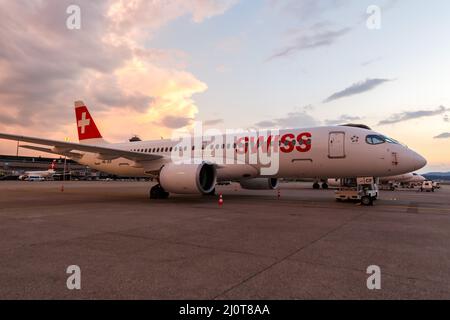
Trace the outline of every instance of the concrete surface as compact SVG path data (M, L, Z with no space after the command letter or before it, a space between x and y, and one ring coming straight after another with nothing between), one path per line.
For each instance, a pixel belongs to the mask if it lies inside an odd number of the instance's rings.
M66 182L64 192L60 190L61 182L0 182L0 299L91 299L95 298L154 299L412 299L450 299L450 186L433 193L420 193L412 190L384 191L374 207L365 207L350 203L336 203L331 190L312 190L309 183L282 184L281 197L278 201L276 191L245 191L234 185L217 188L223 194L224 206L218 207L217 197L174 196L166 200L150 200L147 196L150 183L143 182ZM81 267L81 290L68 290L66 269L70 264ZM381 269L381 290L367 290L368 265L378 265Z

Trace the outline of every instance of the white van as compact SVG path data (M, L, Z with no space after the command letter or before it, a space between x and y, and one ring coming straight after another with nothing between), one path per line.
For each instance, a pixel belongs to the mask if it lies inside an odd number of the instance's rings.
M431 192L429 191L434 192L434 188L433 183L432 181L424 181L421 186L420 191L422 192L424 191L429 192Z
M45 179L41 176L29 176L27 179L27 181L45 181Z

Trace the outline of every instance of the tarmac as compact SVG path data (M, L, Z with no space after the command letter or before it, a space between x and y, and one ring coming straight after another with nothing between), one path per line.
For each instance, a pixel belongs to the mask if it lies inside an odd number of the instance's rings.
M334 201L334 190L313 190L310 183L296 183L282 184L279 199L277 191L244 191L236 184L218 187L217 191L223 194L224 205L218 206L218 196L172 196L165 200L150 200L147 194L152 183L111 181L97 182L66 181L61 192L61 181L37 182L1 181L0 186L0 299L450 299L450 186L445 186L433 193L421 193L414 190L382 191L374 206L367 207L352 203ZM66 285L68 277L67 268L72 265L80 266L81 273L81 290L69 290ZM367 267L377 265L381 273L381 290L370 290L367 286Z

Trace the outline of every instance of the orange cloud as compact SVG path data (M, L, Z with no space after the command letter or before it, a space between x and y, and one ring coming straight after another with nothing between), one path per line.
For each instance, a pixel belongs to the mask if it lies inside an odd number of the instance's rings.
M132 134L138 134L145 138L158 138L162 135L168 136L177 125L188 127L199 111L191 96L207 90L207 85L186 70L182 62L184 53L175 50L149 49L144 46L145 41L156 33L162 26L183 15L190 15L196 24L228 9L236 1L194 0L152 1L128 0L78 1L82 16L82 28L78 31L68 31L62 23L59 15L72 2L68 0L55 1L43 0L36 4L7 2L0 13L0 30L9 30L9 32L0 32L0 43L7 44L0 49L0 131L59 139L69 136L73 142L76 133L73 112L73 101L81 99L87 103L105 138L122 142ZM16 149L2 142L0 152L14 153ZM27 28L21 28L23 20L33 27L33 34L29 33Z

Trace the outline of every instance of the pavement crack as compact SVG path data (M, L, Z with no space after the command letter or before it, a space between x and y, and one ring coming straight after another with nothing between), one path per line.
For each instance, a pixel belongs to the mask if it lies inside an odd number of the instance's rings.
M287 260L291 257L295 255L305 249L313 245L318 242L352 222L358 219L370 211L365 211L361 213L325 233L318 238L304 245L285 256L279 259L271 264L260 270L252 274L238 283L230 287L214 297L211 299L215 300L237 288L270 269L279 264Z

